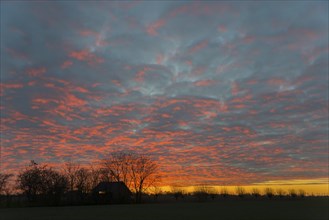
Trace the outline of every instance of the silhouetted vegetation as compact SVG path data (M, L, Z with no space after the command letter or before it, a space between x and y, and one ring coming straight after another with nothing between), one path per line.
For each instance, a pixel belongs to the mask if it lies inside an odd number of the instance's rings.
M295 189L290 189L289 188L288 193L290 196L290 197L294 198L297 197L297 193Z
M285 196L285 191L281 189L277 189L276 192L277 195L281 198Z
M153 161L147 156L123 152L113 153L107 158L102 161L102 168L103 172L111 179L113 179L118 182L122 181L127 186L133 190L135 194L135 199L137 203L140 203L142 199L142 195L146 189L153 185L160 178L157 174L158 169L157 164Z
M173 186L169 192L164 192L155 184L159 182L158 165L147 156L124 152L117 152L109 155L104 159L100 160L97 166L84 166L71 162L67 162L61 170L56 170L44 164L39 164L33 161L16 176L16 188L9 187L9 180L14 176L10 174L0 174L0 196L1 206L27 206L54 205L77 205L123 203L129 203L134 201L135 203L148 202L211 202L223 200L231 200L237 198L245 200L300 199L304 198L306 194L304 190L300 190L290 189L286 192L281 189L265 188L262 194L258 187L253 188L248 192L243 186L237 186L234 192L229 192L227 187L224 186L218 191L213 187L205 185L196 186L192 192L184 192L182 187L177 187Z
M256 198L258 198L260 195L260 190L257 188L252 188L252 190L251 195Z
M246 192L244 188L240 186L237 186L235 190L236 190L236 194L241 198L245 196Z
M228 196L229 194L229 192L227 188L226 187L222 187L221 189L221 193L220 193L223 198L224 196L224 198Z
M197 199L197 201L205 201L212 195L211 188L210 188L207 186L199 186L195 187L193 194Z
M150 157L134 153L120 152L110 154L106 159L100 160L97 168L93 166L87 167L71 162L67 162L61 170L57 170L45 164L39 164L32 160L16 177L15 186L10 188L15 190L15 200L19 200L22 204L35 206L38 205L67 205L94 204L99 201L98 194L103 196L114 197L112 196L117 193L109 191L107 192L100 191L95 192L95 188L101 183L110 187L117 186L111 183L123 183L125 187L130 188L134 194L136 203L140 203L145 192L149 187L154 186L160 179L158 172L158 166ZM10 195L9 191L8 182L13 175L9 174L0 174L0 199L4 199L3 195ZM120 199L120 201L131 202L130 194L128 199ZM111 203L116 202L112 198Z
M0 195L7 194L9 194L9 190L10 190L8 186L8 183L10 179L13 175L11 174L0 173Z
M271 199L274 195L274 192L272 188L267 187L267 188L264 189L264 192L267 197Z
M18 184L18 188L25 194L30 202L36 202L37 200L41 200L44 202L51 202L51 204L59 204L61 197L67 189L68 183L66 177L60 173L50 168L45 165L39 165L32 161L31 160L31 164L23 171L19 174L17 180Z
M184 198L184 193L182 189L180 188L182 187L178 187L172 186L171 189L171 191L176 201L181 198Z

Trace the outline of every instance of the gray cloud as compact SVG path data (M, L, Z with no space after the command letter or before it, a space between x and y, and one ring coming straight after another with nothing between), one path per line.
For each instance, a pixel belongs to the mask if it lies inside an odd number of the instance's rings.
M327 176L327 164L328 126L328 2L322 2L142 2L59 2L1 2L1 81L2 157L4 169L16 169L10 162L21 164L34 157L39 160L51 162L62 161L73 155L79 156L83 162L89 161L93 154L97 158L110 151L123 149L147 152L159 159L168 175L176 176L167 163L175 158L173 165L180 166L182 170L194 177L201 171L205 181L215 182L209 170L216 172L218 183L225 181L232 183L265 181L273 179L320 178ZM238 175L230 180L225 179L225 175ZM220 165L225 171L216 170Z

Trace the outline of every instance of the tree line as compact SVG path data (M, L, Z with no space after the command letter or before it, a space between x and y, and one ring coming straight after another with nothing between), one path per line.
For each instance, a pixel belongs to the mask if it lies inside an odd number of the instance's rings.
M102 182L123 182L134 194L136 203L140 203L144 192L149 187L153 185L161 179L158 173L158 164L146 155L128 152L116 152L111 154L107 157L98 161L98 167L91 165L88 167L84 167L76 163L70 162L66 162L64 166L59 170L48 166L47 164L39 164L33 160L20 172L16 176L14 186L10 186L10 179L14 177L12 174L0 174L0 195L9 194L11 190L15 189L22 193L30 203L41 201L45 203L55 204L59 204L64 194L68 194L74 192L79 196L80 201L85 200L95 187Z
M128 152L116 152L109 154L106 158L98 160L97 165L83 166L73 162L67 162L59 169L55 169L45 164L40 164L32 160L27 166L16 175L0 173L0 203L4 196L10 197L13 191L18 192L26 198L29 204L50 205L56 205L61 204L63 197L69 200L69 205L73 193L77 202L74 204L82 204L86 201L90 203L90 196L94 188L101 182L123 182L133 193L135 202L140 203L147 189L154 189L147 191L152 193L154 198L162 198L166 199L170 197L176 200L187 197L201 201L208 199L237 197L242 198L302 198L306 195L304 190L289 189L285 191L282 189L275 189L268 187L262 190L256 187L247 191L243 186L237 186L234 192L229 190L225 186L219 191L212 187L205 185L197 186L192 193L186 193L179 187L172 187L171 191L163 193L157 185L160 180L158 164L146 155Z
M171 192L172 196L177 200L187 197L194 197L195 200L200 201L204 201L208 199L214 200L216 198L249 198L253 199L262 198L262 199L266 198L270 199L275 198L303 198L306 196L306 192L301 189L297 190L292 188L287 190L286 191L280 188L275 189L270 187L267 187L262 190L256 187L252 188L248 191L242 186L236 186L233 190L229 190L227 187L223 186L220 190L210 186L204 185L201 185L194 187L193 192L186 192L180 187L172 187Z

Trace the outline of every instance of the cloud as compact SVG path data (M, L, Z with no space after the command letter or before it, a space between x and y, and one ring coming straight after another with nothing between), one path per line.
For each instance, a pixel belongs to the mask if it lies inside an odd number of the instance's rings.
M149 154L159 162L165 182L177 184L189 183L242 184L281 180L323 178L327 177L328 110L328 2L308 2L285 4L278 2L141 2L136 3L118 2L44 2L40 3L12 2L1 3L1 24L2 30L1 101L1 157L3 169L16 171L29 160L58 164L70 159L86 164L103 157L110 152L118 150L130 150Z

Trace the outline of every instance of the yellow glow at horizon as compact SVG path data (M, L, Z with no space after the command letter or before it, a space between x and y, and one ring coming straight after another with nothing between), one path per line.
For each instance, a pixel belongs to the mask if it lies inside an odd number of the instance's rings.
M255 188L259 189L261 194L264 194L264 188L271 188L275 191L279 189L284 190L286 194L290 189L295 189L298 193L298 190L304 190L307 195L329 195L329 184L328 179L322 178L320 179L296 180L288 180L270 181L257 183L250 185L238 185L245 189L247 193L251 193L252 189ZM166 186L160 186L161 191L166 192L171 192L178 189L185 193L190 193L195 191L201 185L197 185L199 186L182 186L178 187ZM230 194L235 194L237 185L231 186L225 185L227 186L211 185L202 185L208 188L216 193L220 193L223 187L227 189ZM152 193L152 190L149 191Z

